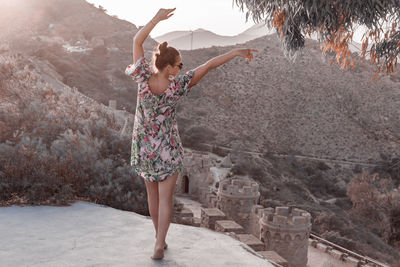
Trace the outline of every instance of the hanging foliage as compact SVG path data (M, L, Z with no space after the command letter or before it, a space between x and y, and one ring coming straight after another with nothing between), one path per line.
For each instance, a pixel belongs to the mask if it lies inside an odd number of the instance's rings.
M282 41L285 53L289 58L294 59L298 51L304 47L304 38L316 33L322 45L323 52L334 52L336 56L331 63L335 61L343 68L354 67L354 62L348 45L352 42L355 30L360 26L364 26L368 29L362 37L362 49L361 54L363 59L369 54L371 63L376 63L377 67L376 78L379 72L384 71L388 74L395 74L395 68L400 55L400 0L364 0L360 1L348 0L232 0L243 12L246 8L246 22L250 16L255 23L265 22L269 28L275 27Z

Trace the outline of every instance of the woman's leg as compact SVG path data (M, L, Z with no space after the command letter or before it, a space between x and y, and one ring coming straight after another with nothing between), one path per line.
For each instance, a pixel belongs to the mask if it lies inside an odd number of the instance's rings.
M159 210L158 212L159 204L159 198L158 183L156 182L150 182L145 179L144 179L146 186L147 194L148 206L149 212L153 222L155 229L156 235L157 237L158 221L158 216Z
M163 250L167 233L171 220L173 209L173 195L176 183L178 176L178 171L174 174L163 181L158 183L159 197L159 209L157 238L155 246L155 250L153 258L163 258Z

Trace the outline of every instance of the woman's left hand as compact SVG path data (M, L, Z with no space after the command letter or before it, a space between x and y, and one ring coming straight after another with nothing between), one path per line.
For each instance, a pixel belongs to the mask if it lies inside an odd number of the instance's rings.
M176 8L169 9L165 9L161 8L154 17L154 21L155 20L158 22L170 18L173 14L172 12L176 10Z
M251 61L253 59L253 55L252 53L256 52L260 52L256 49L237 49L237 55L242 57L249 61Z

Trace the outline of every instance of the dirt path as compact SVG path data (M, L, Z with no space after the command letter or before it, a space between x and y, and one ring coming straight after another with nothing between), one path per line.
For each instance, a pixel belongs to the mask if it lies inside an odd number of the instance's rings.
M328 163L344 164L351 165L358 165L375 167L376 166L382 166L382 164L376 163L372 163L359 161L351 160L338 159L326 158L318 157L310 155L302 155L290 154L272 153L268 154L278 158L282 158L291 157L302 159L306 159L320 161ZM239 150L239 152L243 153L260 157L263 157L265 153L255 152L253 151ZM232 151L232 148L223 146L207 144L205 143L201 143L201 144L212 148L213 147L217 147L221 149L224 149L228 151Z

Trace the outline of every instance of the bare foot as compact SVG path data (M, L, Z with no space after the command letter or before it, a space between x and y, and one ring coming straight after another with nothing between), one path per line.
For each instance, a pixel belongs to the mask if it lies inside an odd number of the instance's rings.
M164 250L161 246L161 248L155 248L153 256L150 257L154 260L159 260L163 258L164 256Z

